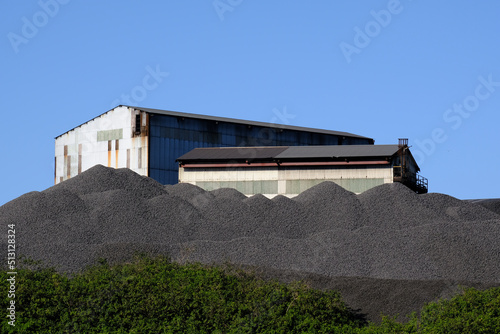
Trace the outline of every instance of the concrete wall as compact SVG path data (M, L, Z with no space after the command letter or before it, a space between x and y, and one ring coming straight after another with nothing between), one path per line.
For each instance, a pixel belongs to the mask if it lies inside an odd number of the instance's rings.
M119 168L127 167L142 175L147 175L148 171L148 115L127 107L118 107L56 138L55 143L55 184L75 176L88 169L98 164L110 167ZM140 129L136 132L136 117L140 113Z
M179 168L179 182L191 183L207 190L212 190L225 187L235 188L246 195L260 193L268 197L273 197L279 194L292 197L309 188L324 181L332 181L355 193L359 193L381 184L393 182L393 173L390 165L381 165L379 166L367 166L343 167L339 166L317 167L262 167L222 168Z

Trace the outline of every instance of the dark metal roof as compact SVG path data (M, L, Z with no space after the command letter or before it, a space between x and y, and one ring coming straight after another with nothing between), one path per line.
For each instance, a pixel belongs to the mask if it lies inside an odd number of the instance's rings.
M234 160L273 159L274 157L288 148L288 146L267 146L265 147L223 147L201 148L196 148L181 156L176 160L183 161L215 161L220 160L227 161Z
M380 157L390 157L397 153L399 145L326 145L324 146L292 146L270 147L234 147L212 148L197 148L185 154L177 159L179 161L199 161L232 160L275 159L311 159L315 158L319 159L338 158L358 158L365 157L369 158Z
M312 158L343 158L366 157L389 157L395 154L399 149L398 145L336 145L334 146L328 145L322 146L291 146L286 150L274 157L277 159L284 159L289 158L289 159Z
M368 139L374 140L371 138L362 136L346 132L328 130L304 127L262 122L245 120L222 117L204 115L180 112L147 108L128 106L133 108L153 114L157 114L181 117L200 119L210 120L222 122L232 123L265 127L280 129L311 132L348 137Z

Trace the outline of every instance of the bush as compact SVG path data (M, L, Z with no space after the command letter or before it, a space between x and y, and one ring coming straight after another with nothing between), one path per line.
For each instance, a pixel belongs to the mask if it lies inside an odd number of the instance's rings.
M359 327L360 323L344 304L337 292L319 292L299 283L287 285L276 282L265 282L241 271L228 274L225 269L218 267L206 267L199 264L180 265L163 258L152 259L139 256L133 263L113 266L103 263L73 277L57 273L54 269L40 268L29 270L23 269L18 271L16 301L16 332L43 333L265 333L292 333L333 331L346 325ZM4 322L2 329L6 332L14 329ZM5 296L1 307L6 307L8 301ZM1 280L7 279L5 272Z
M363 333L405 333L434 334L453 334L457 333L466 334L474 334L481 333L496 334L500 333L500 287L482 291L472 288L463 288L461 292L449 300L441 300L437 302L432 302L423 307L419 318L415 314L411 314L410 321L404 324L399 323L392 319L384 317L381 326L372 325L364 329Z
M232 268L209 267L198 264L179 265L164 257L150 258L139 256L132 263L110 266L105 261L74 276L62 274L53 269L34 266L29 269L19 269L16 278L16 327L11 327L5 319L1 324L2 332L31 333L359 333L500 333L500 288L485 290L466 289L451 299L428 304L422 310L419 318L414 314L408 323L400 323L386 316L380 325L367 324L361 320L344 304L339 293L332 291L323 292L312 289L300 282L287 285L273 281L265 282L246 272ZM5 293L0 305L4 310L10 305ZM2 272L0 278L7 285L8 273Z
M459 294L449 300L445 300L435 303L431 303L424 307L421 313L420 325L423 329L422 333L489 333L496 334L500 333L500 288L494 288L482 291L470 288L464 290Z

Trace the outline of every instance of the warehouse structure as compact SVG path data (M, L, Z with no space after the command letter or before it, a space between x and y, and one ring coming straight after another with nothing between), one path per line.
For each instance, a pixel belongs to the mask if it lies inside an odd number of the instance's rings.
M409 149L407 139L400 139L398 145L300 146L257 147L196 148L177 159L180 165L179 174L179 182L191 183L207 190L228 187L235 188L248 196L259 193L270 197L281 195L292 197L311 187L324 181L333 181L346 189L355 193L361 193L373 187L386 183L401 182L418 193L426 193L428 188L427 180L417 174L420 170Z
M127 106L118 106L85 123L78 126L55 138L55 184L68 179L98 164L118 168L127 167L142 175L148 176L164 184L174 184L178 182L179 172L175 159L195 148L214 147L278 146L313 145L374 145L374 139L349 133L284 125L170 111Z

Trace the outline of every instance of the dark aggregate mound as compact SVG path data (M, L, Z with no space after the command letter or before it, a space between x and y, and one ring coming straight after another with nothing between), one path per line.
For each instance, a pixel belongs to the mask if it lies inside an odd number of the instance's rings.
M147 177L141 176L135 173L130 173L129 169L114 169L105 167L101 165L97 165L90 169L88 173L82 173L76 178L72 178L53 187L46 191L53 189L66 189L77 194L81 195L112 190L124 190L133 192L137 196L145 198L152 198L165 192L164 186L152 179Z
M426 222L440 220L447 220L448 218L434 210L423 202L420 195L418 195L405 186L400 183L393 183L391 184L385 184L368 190L358 196L359 201L361 202L368 220L368 225L381 229L399 229L412 227L422 225L422 222Z
M486 210L483 206L474 204L468 201L463 201L445 194L433 193L421 195L421 198L425 204L436 212L446 215L447 219L451 219L457 221L466 221L481 220L498 219L498 214L490 210Z
M360 227L364 225L366 215L362 206L355 194L345 189L333 182L326 181L318 185L303 192L294 198L301 208L306 211L308 224L308 231L313 232L319 232L333 228L342 228L352 230Z
M383 311L391 315L406 314L419 308L425 302L444 296L461 282L475 286L500 285L500 216L495 210L499 202L478 205L472 201L464 201L442 194L417 195L399 183L386 184L356 195L331 182L321 183L292 199L282 196L269 199L259 194L248 198L234 189L225 188L208 192L189 184L164 186L149 178L141 176L127 169L114 169L96 166L78 176L41 192L28 193L0 207L0 224L16 224L16 245L18 253L57 267L61 271L78 271L104 258L113 263L127 261L137 252L169 255L178 262L197 261L205 263L231 262L240 265L262 268L262 272L284 280L292 277L309 279L316 287L340 289L350 304L374 319ZM7 250L5 233L1 245Z
M248 197L236 190L232 188L220 188L209 192L213 195L218 198L227 198L234 199L243 200Z
M482 206L495 213L500 215L500 199L480 199L478 200L468 200L471 202L475 204L478 204Z

